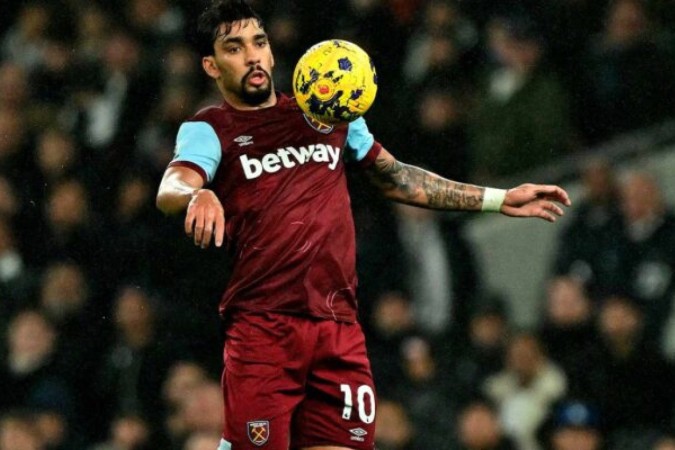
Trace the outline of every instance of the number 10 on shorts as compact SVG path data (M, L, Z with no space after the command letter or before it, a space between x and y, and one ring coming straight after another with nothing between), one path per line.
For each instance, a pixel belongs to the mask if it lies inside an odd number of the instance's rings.
M369 424L373 422L375 417L375 396L372 388L367 385L360 385L357 390L357 402L359 419L364 423ZM340 389L344 396L344 406L342 412L342 418L345 420L350 420L351 418L353 407L353 395L351 387L347 384L341 384ZM366 400L369 404L368 412L367 413L366 406Z

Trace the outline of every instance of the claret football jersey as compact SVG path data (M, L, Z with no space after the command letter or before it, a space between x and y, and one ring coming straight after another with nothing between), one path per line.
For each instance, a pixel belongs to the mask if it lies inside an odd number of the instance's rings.
M278 103L273 107L248 111L236 110L227 104L206 108L184 123L178 132L175 158L170 164L188 166L202 175L208 188L213 190L221 201L225 212L227 244L234 260L233 272L220 304L221 315L238 310L257 311L264 310L311 316L351 322L356 320L355 233L345 175L345 162L350 160L365 165L372 163L381 148L374 140L363 119L330 127L313 122L302 113L293 98L278 93Z

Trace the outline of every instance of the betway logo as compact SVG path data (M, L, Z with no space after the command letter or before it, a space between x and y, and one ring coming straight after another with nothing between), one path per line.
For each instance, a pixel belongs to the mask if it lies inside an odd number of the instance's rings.
M241 155L240 159L244 173L247 179L255 179L264 173L273 173L277 172L283 168L289 169L298 165L302 165L311 161L328 163L328 168L333 171L339 162L340 154L340 148L329 145L321 144L314 144L316 145L302 146L298 148L292 147L279 148L275 153L269 153L260 158L250 157L246 155Z

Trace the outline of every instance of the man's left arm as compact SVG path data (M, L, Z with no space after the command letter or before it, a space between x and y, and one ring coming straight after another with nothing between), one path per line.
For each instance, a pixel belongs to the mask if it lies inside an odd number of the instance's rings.
M499 212L510 217L537 217L553 223L558 216L563 216L563 210L559 205L571 206L571 202L568 195L562 188L552 185L525 184L507 190L488 188L446 179L432 172L399 161L383 147L377 155L373 163L367 166L366 171L372 183L377 186L386 198L399 202L421 207L440 210L484 211Z

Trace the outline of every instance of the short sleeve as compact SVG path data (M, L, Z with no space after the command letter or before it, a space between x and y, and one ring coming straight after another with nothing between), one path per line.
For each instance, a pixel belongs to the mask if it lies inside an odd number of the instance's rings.
M170 165L178 165L185 164L199 168L203 173L207 182L212 180L220 163L222 151L220 142L212 126L206 122L184 122L177 133L175 155Z
M362 161L366 156L373 146L375 142L374 136L369 131L366 123L365 118L361 117L349 123L347 137L347 143L348 159L355 161Z

